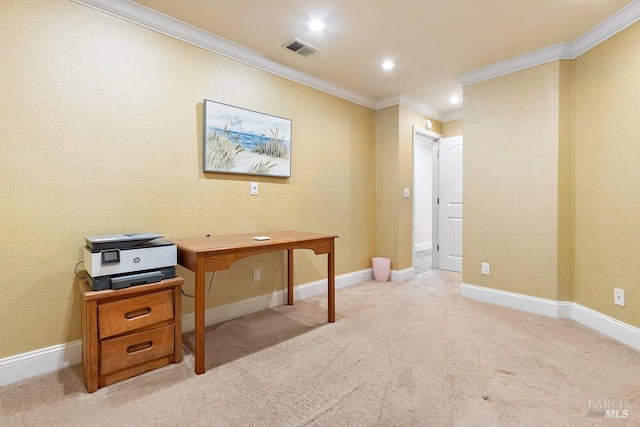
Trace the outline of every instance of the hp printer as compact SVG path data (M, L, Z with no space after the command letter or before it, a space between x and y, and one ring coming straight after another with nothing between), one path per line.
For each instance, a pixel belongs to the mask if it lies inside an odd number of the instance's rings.
M133 233L131 234L122 234L85 237L86 245L84 249L84 264L87 275L86 279L92 290L119 289L142 284L154 283L166 279L175 277L175 266L177 262L177 247L172 243L163 239L162 235L151 233Z

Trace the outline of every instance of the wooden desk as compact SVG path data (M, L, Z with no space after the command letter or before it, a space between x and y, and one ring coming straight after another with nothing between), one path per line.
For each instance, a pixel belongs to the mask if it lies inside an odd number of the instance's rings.
M332 235L292 231L275 232L191 238L172 240L176 244L178 251L178 263L195 273L195 374L203 374L205 370L204 366L205 348L204 344L205 334L205 273L229 269L234 262L246 257L263 253L287 250L287 289L288 305L293 305L293 249L312 249L316 255L327 254L328 258L328 322L335 322L335 267L334 244L336 235ZM267 235L271 240L261 241L254 240L254 236Z

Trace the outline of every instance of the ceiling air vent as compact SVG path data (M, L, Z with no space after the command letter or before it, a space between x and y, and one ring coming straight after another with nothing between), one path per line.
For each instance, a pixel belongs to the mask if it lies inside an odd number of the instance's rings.
M307 57L319 51L318 49L296 38L294 38L281 46L301 55Z

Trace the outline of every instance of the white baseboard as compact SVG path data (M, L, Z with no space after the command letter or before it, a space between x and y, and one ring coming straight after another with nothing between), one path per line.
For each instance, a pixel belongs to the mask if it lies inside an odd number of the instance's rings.
M460 295L463 297L516 309L519 310L551 317L562 318L571 318L571 302L561 302L499 290L471 285L462 283L460 289Z
M82 341L79 340L0 359L0 386L6 385L32 377L74 365L82 363ZM232 303L210 308L205 313L205 324L208 326L281 305L286 304L286 290L282 290L267 295L263 295ZM358 283L373 279L372 269L366 269L355 272L336 276L336 290ZM301 300L327 291L327 279L318 281L294 287L294 300ZM188 313L182 316L182 333L192 331L195 329L194 313Z
M205 325L209 326L271 308L286 304L287 296L287 290L281 290L270 294L262 295L247 299L210 308L205 311ZM305 284L294 287L294 301L308 298L322 293L327 291L327 279L317 281ZM372 280L372 268L338 276L336 276L336 289L342 288L368 280ZM189 313L182 316L182 327L183 333L195 330L195 313Z
M50 372L70 366L81 363L82 357L82 341L75 341L70 343L56 345L26 353L8 357L0 360L0 386L10 384L31 377Z
M572 319L586 326L625 344L640 351L640 329L622 322L591 309L573 302L572 313Z
M556 301L466 284L462 284L460 293L463 297L556 318L569 318L640 351L640 329L573 302ZM0 387L35 376L81 363L82 341L75 341L69 343L57 345L5 358L0 360ZM280 305L286 303L286 291L277 291L272 294L260 296L208 309L205 314L205 322L208 326ZM325 292L327 284L326 279L294 287L294 300L304 299ZM341 288L372 279L372 269L367 269L336 277L336 290ZM415 275L412 267L401 271L392 271L391 276L393 283L409 280ZM194 330L194 313L189 313L182 316L183 333Z
M432 242L430 241L431 242L427 242L415 244L415 252L418 252L432 249Z
M415 276L415 271L413 267L410 267L410 268L399 271L395 270L391 270L391 281L394 282L402 282L410 280L414 278Z
M640 350L640 329L588 308L574 302L556 301L509 292L466 284L462 284L460 290L460 296L467 298L551 317L571 319L633 348Z

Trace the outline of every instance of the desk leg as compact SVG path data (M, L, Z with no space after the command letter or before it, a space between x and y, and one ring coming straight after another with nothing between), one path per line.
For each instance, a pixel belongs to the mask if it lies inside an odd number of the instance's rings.
M205 293L204 295L205 289L204 282L205 278L204 269L204 258L198 253L196 262L195 281L195 373L199 375L205 372L204 362L205 354Z
M293 249L289 249L287 252L287 305L294 305L293 279Z
M331 239L331 249L328 254L328 322L332 323L335 322L335 268L334 239Z

